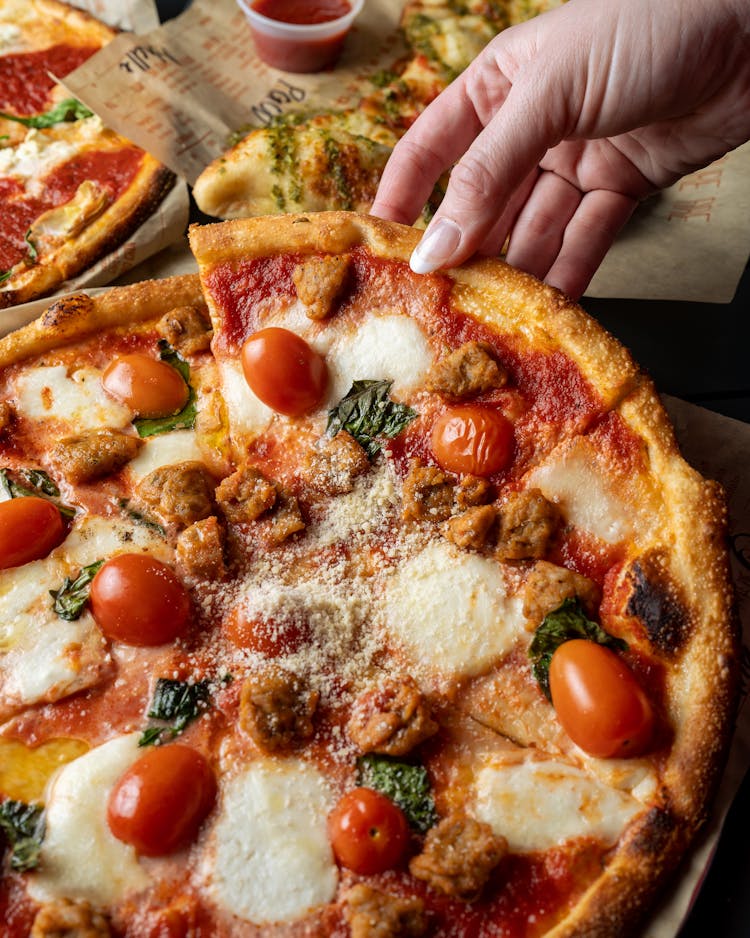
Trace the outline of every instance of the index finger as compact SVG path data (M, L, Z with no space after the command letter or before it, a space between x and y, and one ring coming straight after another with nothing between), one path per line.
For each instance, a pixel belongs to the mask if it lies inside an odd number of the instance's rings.
M482 123L466 90L466 80L462 75L430 104L396 145L385 167L371 213L384 219L410 224L417 218L429 198L438 179L466 150L482 128Z

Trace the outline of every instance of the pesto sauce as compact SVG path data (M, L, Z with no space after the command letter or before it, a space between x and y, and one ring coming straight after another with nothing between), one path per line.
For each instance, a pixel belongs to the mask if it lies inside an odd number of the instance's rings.
M406 36L409 43L416 51L422 54L435 65L447 76L455 76L454 70L445 62L439 56L432 41L434 37L441 34L441 24L423 14L416 14L408 22L405 27Z
M302 193L302 189L294 129L304 119L297 115L291 115L289 120L280 119L274 122L266 131L271 158L270 172L278 178L270 189L279 213L286 211L288 199L299 204ZM286 182L287 194L283 191Z
M353 207L353 200L349 181L346 176L338 145L332 137L326 135L324 141L324 148L331 176L334 182L337 195L340 200L340 209L350 211Z

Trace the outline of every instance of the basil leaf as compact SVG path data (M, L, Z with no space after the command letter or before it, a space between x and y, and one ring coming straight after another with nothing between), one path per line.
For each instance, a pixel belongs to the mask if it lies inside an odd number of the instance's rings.
M54 481L47 473L42 470L32 469L22 469L19 473L24 480L35 490L50 497L60 498L60 491L57 485Z
M165 729L164 727L150 727L143 731L138 743L138 747L144 747L150 745L154 745L158 744Z
M9 120L17 122L31 128L40 129L46 128L62 122L69 122L93 116L93 112L76 99L71 97L63 100L54 107L43 114L23 117L0 111L0 117Z
M120 498L117 502L118 506L123 510L128 518L134 522L155 531L163 536L166 536L166 529L157 522L149 518L143 514L129 507L129 499L125 498Z
M140 747L161 743L165 738L171 739L183 732L185 728L208 707L210 696L210 682L206 680L194 683L190 683L172 679L158 678L152 701L147 714L149 718L172 724L158 727L149 727L143 732L138 744Z
M574 639L586 639L618 651L628 650L626 642L609 634L596 623L587 618L577 598L566 598L558 608L548 614L536 630L529 648L529 656L532 662L532 671L548 699L552 700L549 685L549 667L553 654L562 643Z
M412 421L418 416L417 412L408 406L392 401L389 397L392 380L356 380L345 396L328 414L327 432L330 436L334 436L343 429L350 433L365 450L370 460L380 451L381 445L375 437L394 438Z
M426 769L422 766L398 761L385 756L369 754L358 759L359 784L380 792L390 798L404 813L411 826L421 833L425 832L436 823L438 818Z
M89 598L90 585L94 577L105 561L99 560L82 568L75 581L66 576L60 589L49 591L54 600L53 608L57 615L70 622L79 618Z
M6 800L0 804L0 830L2 830L9 845L12 849L10 860L11 869L23 872L37 867L44 830L42 807L38 805L31 805L20 801Z
M197 412L195 392L189 381L190 375L189 363L164 340L160 340L159 344L161 360L173 367L182 377L189 390L188 400L182 410L177 414L159 418L138 418L132 422L140 437L144 438L178 429L190 429L194 426Z
M10 269L5 271L0 272L0 283L4 282L4 281L9 279L13 275L13 271L14 270Z
M73 518L76 512L75 508L65 505L59 501L60 492L55 482L43 470L27 469L22 469L18 473L28 485L21 484L10 475L11 470L3 467L0 471L0 492L4 494L6 499L11 498L34 496L45 498L53 503L64 517L68 519Z

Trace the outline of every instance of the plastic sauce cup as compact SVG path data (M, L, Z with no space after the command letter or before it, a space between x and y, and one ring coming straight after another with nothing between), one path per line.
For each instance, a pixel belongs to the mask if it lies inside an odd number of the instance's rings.
M287 72L306 73L319 71L332 65L339 56L345 39L353 22L363 8L364 0L349 0L350 8L346 14L333 20L311 24L289 23L264 16L252 8L252 0L236 0L248 20L258 56L268 65Z

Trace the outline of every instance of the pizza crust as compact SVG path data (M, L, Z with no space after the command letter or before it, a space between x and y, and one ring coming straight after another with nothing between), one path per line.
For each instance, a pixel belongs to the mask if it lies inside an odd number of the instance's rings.
M198 275L183 275L160 280L152 280L115 288L91 297L82 292L62 297L51 304L39 318L20 330L10 333L0 340L0 368L17 363L54 349L86 338L104 330L149 321L176 307L193 306L204 309L205 305Z

